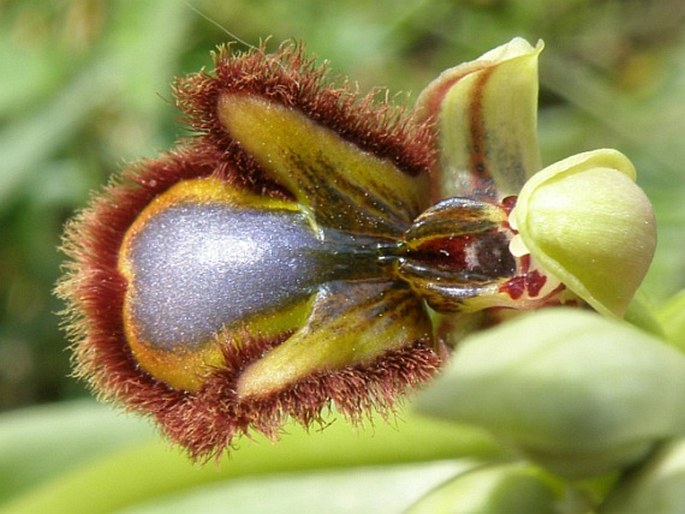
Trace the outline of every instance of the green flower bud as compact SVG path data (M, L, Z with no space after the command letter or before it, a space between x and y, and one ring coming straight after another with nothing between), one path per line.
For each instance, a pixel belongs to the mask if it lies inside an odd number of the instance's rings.
M530 466L516 463L480 467L461 474L454 479L430 493L421 499L408 510L408 514L474 513L503 514L556 513L557 509L559 489L538 470Z
M685 432L685 412L682 408L682 399L685 395L685 357L674 348L625 323L607 319L585 311L557 308L535 313L470 337L462 343L445 371L431 387L418 396L418 409L423 413L457 422L466 422L488 429L506 443L512 445L537 463L563 476L572 477L591 476L627 466L644 457L656 441Z
M600 514L638 514L650 512L657 512L661 514L676 514L685 512L685 440L681 439L667 444L642 466L641 470L620 483L617 486L599 510Z
M603 315L622 317L646 273L654 253L656 238L655 220L651 205L644 193L635 183L635 171L629 160L616 151L604 149L577 155L563 160L544 169L528 181L522 190L512 216L513 225L518 229L525 247L541 266ZM515 241L512 247L516 252L521 253L517 246L521 241Z

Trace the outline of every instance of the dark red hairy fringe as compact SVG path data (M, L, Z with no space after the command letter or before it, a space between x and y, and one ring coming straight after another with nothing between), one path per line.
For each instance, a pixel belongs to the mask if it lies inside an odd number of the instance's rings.
M227 367L216 371L197 394L174 390L138 368L124 337L122 311L126 283L117 270L118 253L127 229L151 200L181 180L212 175L273 193L274 187L262 178L256 163L226 136L215 115L215 103L222 92L233 91L256 94L302 109L308 115L368 151L390 159L409 174L424 172L430 166L429 132L425 127L412 125L411 120L393 106L373 104L371 95L361 98L347 86L337 89L323 84L325 70L305 58L301 48L286 44L274 57L256 51L232 58L225 47L216 56L216 78L202 72L180 80L176 85L180 106L199 135L188 139L175 150L130 166L92 200L90 206L67 225L63 249L70 260L65 266L65 276L55 291L66 302L65 327L74 352L74 375L85 380L101 399L117 401L129 410L156 418L165 434L185 447L193 459L206 459L231 446L235 436L247 433L252 428L276 439L286 418L291 416L307 427L320 420L321 410L335 405L340 413L358 423L374 409L389 414L397 397L435 374L441 359L427 342L417 341L385 355L374 362L335 371L315 374L277 394L261 398L237 399L236 384L241 371L279 341L249 340L238 347L224 343Z
M260 96L288 107L296 107L312 119L333 130L341 137L378 157L389 159L400 169L411 175L429 172L434 159L433 136L429 122L418 122L402 108L389 103L386 98L379 102L380 89L363 96L345 79L338 88L327 79L328 69L306 55L303 47L288 41L282 44L277 53L268 55L263 48L234 56L229 45L221 47L214 55L215 69L213 75L203 71L177 79L174 87L179 109L186 115L188 123L193 129L206 137L211 145L225 152L224 161L235 163L245 177L259 177L257 166L227 134L218 118L216 107L219 97L225 93L236 93Z
M62 249L71 260L65 266L65 275L55 291L68 304L65 313L67 335L73 342L75 375L86 379L99 396L108 399L118 399L126 404L137 403L133 398L137 391L159 386L157 382L139 370L128 348L123 331L123 302L126 284L117 267L118 253L127 230L143 209L157 196L180 180L211 175L215 168L215 156L206 150L189 146L163 155L159 159L141 161L113 179L103 192L93 199L90 206L67 225Z
M197 395L188 395L171 409L167 408L170 399L159 398L161 408L154 409L165 433L173 440L186 447L192 458L205 460L222 454L224 449L231 447L236 435L249 435L250 430L257 430L273 440L277 439L288 416L308 428L314 423L322 427L326 424L320 413L334 406L343 416L356 423L361 422L375 410L387 418L392 412L397 400L410 389L434 376L440 364L440 359L430 346L420 340L404 348L389 352L381 358L371 363L347 367L341 370L315 373L303 380L275 394L239 399L236 394L237 384L242 370L282 341L247 340L242 347L236 348L230 343L224 345L227 366L216 371Z

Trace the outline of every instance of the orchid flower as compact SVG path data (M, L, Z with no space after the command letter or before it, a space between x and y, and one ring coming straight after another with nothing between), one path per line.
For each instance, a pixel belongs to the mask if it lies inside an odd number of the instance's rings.
M574 156L542 170L536 140L537 58L541 49L519 39L444 73L423 92L413 113L359 95L346 83L336 87L300 48L287 44L272 56L259 49L236 55L227 46L216 53L214 73L199 72L176 83L178 103L194 134L160 157L134 164L113 180L68 227L64 248L71 261L57 292L68 303L67 327L74 344L76 374L86 379L99 396L156 419L164 433L198 459L221 454L241 434L259 431L275 439L288 416L307 426L325 421L323 411L332 406L352 421L360 421L375 408L388 415L406 392L432 379L463 332L501 318L503 313L563 304L588 304L606 316L621 317L646 272L654 249L654 220L648 200L637 186L631 162L613 150L601 150Z

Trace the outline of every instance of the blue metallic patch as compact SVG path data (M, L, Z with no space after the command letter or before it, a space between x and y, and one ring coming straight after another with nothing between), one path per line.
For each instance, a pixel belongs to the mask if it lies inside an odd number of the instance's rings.
M303 214L289 211L242 209L218 203L196 204L187 203L172 206L148 220L132 240L128 257L134 273L128 297L140 339L163 350L196 348L224 328L253 315L273 310L310 296L320 283L349 275L365 275L364 269L374 268L375 254L374 249L358 252L365 245L354 236L336 232L332 237L317 238Z

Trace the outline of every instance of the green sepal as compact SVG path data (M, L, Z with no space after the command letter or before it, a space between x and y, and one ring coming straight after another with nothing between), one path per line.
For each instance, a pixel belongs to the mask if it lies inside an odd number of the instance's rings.
M537 139L538 57L544 46L540 41L535 48L521 38L515 38L510 42L488 52L474 61L457 66L444 72L423 91L417 102L417 110L419 117L437 120L439 165L435 171L434 193L438 199L456 196L468 196L480 198L501 198L517 194L527 179L541 168Z

